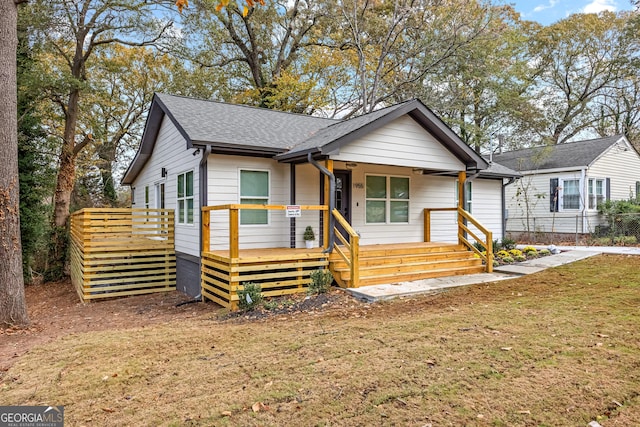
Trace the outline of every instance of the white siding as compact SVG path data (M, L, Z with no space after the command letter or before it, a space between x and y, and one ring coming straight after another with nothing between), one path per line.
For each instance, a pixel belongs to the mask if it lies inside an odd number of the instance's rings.
M361 235L361 244L366 245L374 244L419 242L424 240L424 208L456 207L456 178L413 174L411 168L373 165L362 163L352 169L352 226ZM365 178L367 174L408 177L410 181L410 211L408 224L367 224L365 218ZM501 234L501 181L475 180L473 190L474 210L473 215L497 236ZM457 222L455 212L433 212L432 216L431 231L431 241L457 242ZM335 169L345 169L344 163L336 162ZM478 210L478 216L474 213Z
M616 147L612 147L590 167L587 173L589 178L610 178L611 192L611 200L625 200L636 197L635 185L636 181L640 181L640 157L637 152L629 148L623 149Z
M478 179L473 180L472 187L472 216L478 220L483 226L492 232L494 241L496 239L500 240L503 238L502 209L502 180L486 179ZM476 233L480 238L484 235Z
M208 161L208 196L207 201L209 206L240 203L239 178L241 169L269 171L270 185L269 204L276 205L288 205L290 201L290 176L288 164L282 164L270 159L240 156L218 155L210 155ZM284 247L289 247L289 219L285 217L285 211L269 211L269 225L240 225L239 238L240 249ZM217 212L212 212L211 221L211 250L228 249L229 234L228 225L228 210Z
M581 234L583 225L582 221L583 209L575 209L567 210L562 207L562 196L559 201L560 212L551 212L550 180L555 178L559 179L560 187L563 179L580 179L581 196L580 203L584 207L584 184L581 171L577 171L530 175L526 175L514 183L507 186L505 196L508 213L507 225L506 229L510 232L574 233L577 229Z
M143 208L145 203L145 186L149 185L149 207L154 208L156 204L154 187L156 183L165 182L165 208L176 210L177 186L177 175L190 170L194 172L194 225L181 225L177 223L177 211L176 213L175 236L175 251L199 256L199 226L200 222L199 203L199 163L201 156L192 156L193 150L187 150L185 140L167 117L165 116L162 122L151 158L147 162L132 185L135 203L131 206L138 208ZM161 177L161 170L164 166L168 173L165 179Z
M403 116L357 140L352 142L341 148L339 152L331 155L331 159L352 162L361 162L440 170L464 170L464 165L438 141L415 121L407 116Z

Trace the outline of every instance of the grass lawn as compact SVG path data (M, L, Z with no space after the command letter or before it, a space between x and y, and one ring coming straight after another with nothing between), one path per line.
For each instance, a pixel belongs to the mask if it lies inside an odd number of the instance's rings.
M141 328L72 334L35 348L15 362L0 382L0 402L4 405L63 405L68 426L90 425L343 426L397 425L402 426L585 426L594 419L606 427L638 425L640 418L640 256L601 256L518 279L451 290L435 295L370 305L349 302L306 313L274 316L259 320L233 319L222 321L215 310L195 318Z

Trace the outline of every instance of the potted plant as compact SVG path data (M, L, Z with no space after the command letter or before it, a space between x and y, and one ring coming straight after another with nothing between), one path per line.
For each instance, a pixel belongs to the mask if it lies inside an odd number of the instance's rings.
M307 226L304 232L303 238L305 241L306 248L309 249L313 248L313 242L315 239L315 234L312 227L311 226Z

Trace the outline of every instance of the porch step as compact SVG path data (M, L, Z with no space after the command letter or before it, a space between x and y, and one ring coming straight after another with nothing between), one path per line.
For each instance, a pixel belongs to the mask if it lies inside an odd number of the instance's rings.
M419 244L380 245L364 246L360 248L360 265L358 286L393 283L454 275L469 274L474 274L485 270L481 260L474 257L473 253L458 244ZM334 253L330 259L330 268L338 284L343 287L352 287L350 270L347 264L339 255Z

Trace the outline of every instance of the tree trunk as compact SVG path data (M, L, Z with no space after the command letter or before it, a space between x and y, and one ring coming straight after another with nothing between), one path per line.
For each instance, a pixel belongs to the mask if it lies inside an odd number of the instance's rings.
M0 327L29 325L29 321L26 308L20 235L17 124L17 93L16 70L17 28L17 4L12 0L0 0L0 166L0 236Z
M46 280L55 280L65 276L65 267L68 244L68 222L70 215L70 202L75 180L75 167L77 154L75 150L75 136L78 112L79 91L75 88L70 94L66 114L63 146L61 152L54 199L54 215L52 223L48 261L48 267L45 276Z

